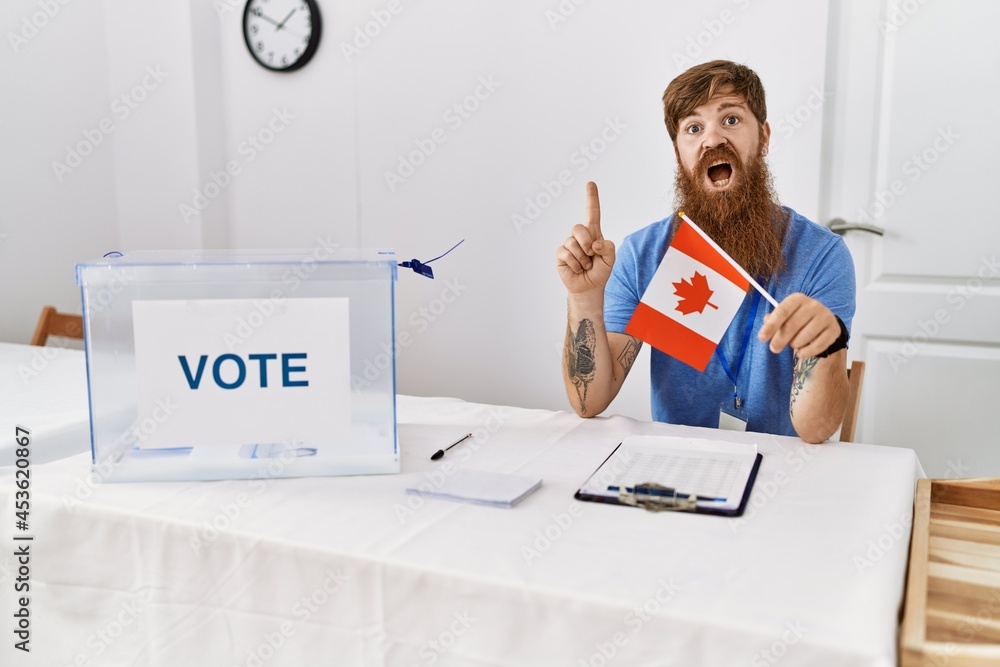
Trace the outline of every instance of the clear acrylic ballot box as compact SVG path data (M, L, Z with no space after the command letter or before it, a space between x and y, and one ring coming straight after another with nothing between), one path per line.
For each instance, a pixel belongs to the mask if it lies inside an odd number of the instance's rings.
M395 410L394 300L397 260L392 251L318 248L306 251L142 251L76 265L83 304L93 472L104 481L199 480L395 473L400 469Z

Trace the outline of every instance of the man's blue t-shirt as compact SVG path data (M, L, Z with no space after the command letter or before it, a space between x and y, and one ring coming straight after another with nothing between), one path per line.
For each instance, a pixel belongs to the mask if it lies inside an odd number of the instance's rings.
M764 287L779 303L790 294L800 292L821 302L843 321L850 331L855 308L855 275L852 257L843 240L832 232L785 208L790 218L784 246L785 268ZM790 346L777 355L756 338L764 316L774 308L764 299L760 300L741 370L735 369L755 289L751 289L721 342L718 351L724 355L737 379L738 395L745 400L748 420L747 430L795 436L788 409L793 369L793 354ZM653 348L650 367L652 414L655 421L717 428L721 403L733 400L733 385L716 354L703 373ZM673 215L627 236L620 248L605 293L604 319L607 332L622 333L665 254L672 236Z

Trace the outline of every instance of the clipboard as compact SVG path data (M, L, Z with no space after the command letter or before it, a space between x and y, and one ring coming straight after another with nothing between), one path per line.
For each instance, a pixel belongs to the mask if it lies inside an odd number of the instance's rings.
M669 507L663 509L670 509L674 511L730 517L739 517L744 513L763 458L759 451L755 456L737 508L727 509L712 507L698 506L688 509ZM574 495L575 499L582 501L618 505L629 507L635 505L622 500L621 496L601 495L586 491L586 482ZM625 441L621 441L614 449L588 478L588 482L595 477L619 450Z

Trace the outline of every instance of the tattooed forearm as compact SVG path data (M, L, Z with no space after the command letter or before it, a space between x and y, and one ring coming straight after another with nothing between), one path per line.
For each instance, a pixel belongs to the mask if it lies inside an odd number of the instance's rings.
M630 337L624 348L617 358L627 375L636 358L641 348L641 342L634 337Z
M566 347L568 376L577 390L581 406L581 412L586 412L586 396L588 384L594 380L596 373L596 365L594 357L596 346L596 333L593 323L588 319L582 319L579 324L575 337L568 325Z
M794 417L794 408L796 400L803 388L807 380L818 361L818 357L810 357L805 359L801 359L796 355L792 357L794 361L793 370L793 375L789 407L790 416Z

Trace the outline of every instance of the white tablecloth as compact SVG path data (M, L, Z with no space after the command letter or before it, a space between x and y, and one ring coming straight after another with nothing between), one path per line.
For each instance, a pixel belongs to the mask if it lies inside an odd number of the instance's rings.
M15 422L33 430L31 604L32 654L12 650L14 493L12 468L0 468L0 650L0 665L273 665L446 666L760 665L895 666L897 615L902 597L917 460L912 450L856 444L811 446L791 438L687 428L616 417L583 420L569 413L474 404L448 398L399 397L401 475L183 483L96 484L86 452L44 464L46 447L66 453L84 368L81 354L66 352L33 381L61 389L51 400L20 381L16 369L30 349L0 344L0 398L4 406L2 429ZM575 501L572 494L624 436L634 434L682 435L757 442L764 457L749 508L741 519L658 512ZM541 475L544 486L511 510L405 495L406 486L438 480L455 466ZM435 463L429 454L470 430L477 436ZM0 463L10 463L10 446L0 443ZM76 451L88 448L85 432L77 431Z

